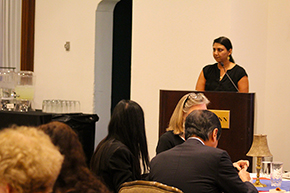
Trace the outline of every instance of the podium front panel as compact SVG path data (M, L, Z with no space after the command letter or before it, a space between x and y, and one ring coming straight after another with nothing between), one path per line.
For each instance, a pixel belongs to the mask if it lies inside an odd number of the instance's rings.
M246 159L252 162L252 158L246 156L246 154L250 148L252 143L253 137L254 111L254 100L255 94L253 93L219 92L208 91L206 92L202 92L210 101L208 108L210 110L228 110L230 113L230 125L229 129L222 129L222 133L221 137L219 141L218 148L226 150L229 154L233 162L237 161L241 159ZM159 126L159 137L165 132L169 122L171 116L179 100L186 94L192 92L198 92L196 91L180 91L164 90L160 90L160 103ZM250 165L249 170L252 168Z

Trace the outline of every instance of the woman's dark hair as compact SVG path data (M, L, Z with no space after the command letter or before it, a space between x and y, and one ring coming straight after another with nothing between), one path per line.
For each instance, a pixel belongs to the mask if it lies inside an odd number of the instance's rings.
M213 44L216 43L223 44L221 45L225 46L226 49L229 50L233 48L231 42L227 37L222 36L220 37L215 39L213 43ZM228 56L231 58L229 60L234 63L235 63L234 59L233 59L232 55Z
M109 123L108 129L108 133L107 137L102 140L97 147L95 151L96 156L92 156L97 158L91 162L91 168L93 171L97 171L101 164L104 164L100 158L102 153L106 151L107 144L112 142L114 139L118 140L127 146L129 150L130 150L134 157L133 169L134 173L138 175L138 178L141 178L141 173L140 160L142 160L143 172L146 173L149 168L149 159L148 152L146 135L145 131L144 114L142 108L135 102L131 100L121 100L116 106L113 111L111 119Z
M85 154L82 145L79 140L77 135L69 125L59 122L55 121L39 126L39 129L44 131L48 135L49 135L53 144L58 147L60 152L65 158L59 175L54 185L53 193L64 192L92 193L102 192L103 193L107 193L109 192L105 185L95 176L91 172L87 166Z

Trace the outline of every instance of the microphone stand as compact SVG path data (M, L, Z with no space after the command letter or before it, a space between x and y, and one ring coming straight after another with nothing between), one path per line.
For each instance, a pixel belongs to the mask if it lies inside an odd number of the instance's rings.
M223 63L222 62L220 63L223 68L225 72L225 73L231 82L232 84L239 93L239 91L237 87L232 80L228 74L225 68Z

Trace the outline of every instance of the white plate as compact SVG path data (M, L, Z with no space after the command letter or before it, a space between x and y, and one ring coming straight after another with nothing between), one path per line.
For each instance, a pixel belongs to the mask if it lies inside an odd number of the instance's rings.
M290 173L284 173L282 176L283 179L289 179L290 181Z

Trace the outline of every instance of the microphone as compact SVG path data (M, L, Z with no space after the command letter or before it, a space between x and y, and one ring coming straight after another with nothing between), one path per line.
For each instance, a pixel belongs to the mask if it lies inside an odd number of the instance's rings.
M223 63L222 62L220 63L221 65L224 69L225 73L231 82L232 84L239 93L239 91L237 87L234 83L233 81L228 74L225 68Z

